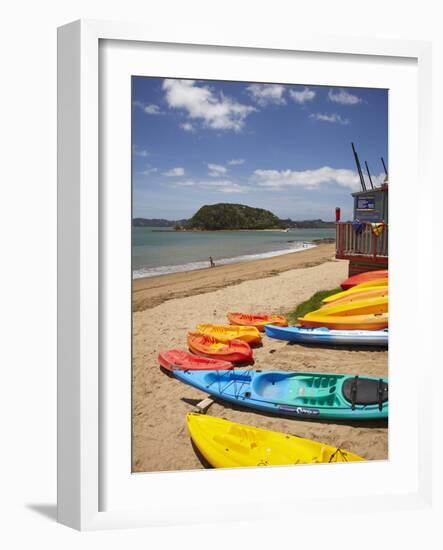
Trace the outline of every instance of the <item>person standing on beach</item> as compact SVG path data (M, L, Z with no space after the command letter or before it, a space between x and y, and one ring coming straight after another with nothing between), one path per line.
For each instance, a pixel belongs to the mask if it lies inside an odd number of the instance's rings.
M209 257L210 265L211 268L215 267L215 264L212 257Z

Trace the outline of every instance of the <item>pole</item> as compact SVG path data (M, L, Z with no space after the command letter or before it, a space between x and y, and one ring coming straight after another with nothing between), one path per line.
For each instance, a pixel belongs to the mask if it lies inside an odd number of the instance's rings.
M359 176L361 185L362 186L362 190L365 191L367 190L366 187L364 180L363 174L361 168L360 162L356 151L353 143L351 143L352 148Z
M388 172L383 158L382 156L381 159L384 169L386 177L387 175L388 177Z
M372 189L374 189L374 187L370 172L368 164L366 160L365 159L365 164L369 179L370 183Z

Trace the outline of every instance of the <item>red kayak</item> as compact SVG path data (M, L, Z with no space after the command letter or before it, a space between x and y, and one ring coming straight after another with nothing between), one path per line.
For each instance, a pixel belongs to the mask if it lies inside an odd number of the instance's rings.
M341 287L346 290L355 286L359 284L369 282L373 280L382 279L388 279L388 270L373 270L375 271L366 272L355 275L347 279L341 283Z
M158 361L161 366L167 370L172 371L177 369L180 370L228 370L233 368L232 362L198 356L183 350L177 349L171 349L158 354Z
M252 358L252 350L249 344L241 340L234 339L228 342L221 342L211 336L200 333L188 333L188 346L191 351L197 355L214 359L232 362L239 362L250 361Z

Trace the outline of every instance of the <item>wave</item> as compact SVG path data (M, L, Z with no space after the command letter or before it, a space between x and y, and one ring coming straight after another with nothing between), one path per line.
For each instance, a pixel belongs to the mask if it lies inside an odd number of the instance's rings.
M154 267L150 268L141 268L133 270L133 279L158 276L167 274L191 271L208 268L208 260L176 265ZM298 242L291 248L260 253L238 256L229 258L215 259L216 266L238 263L284 255L316 247L314 243Z

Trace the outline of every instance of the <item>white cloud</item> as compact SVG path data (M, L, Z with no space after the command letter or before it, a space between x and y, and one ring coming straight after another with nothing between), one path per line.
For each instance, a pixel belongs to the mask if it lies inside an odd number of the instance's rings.
M244 186L229 180L184 180L186 181L175 182L173 187L188 188L193 188L198 190L202 190L215 192L220 193L243 193L248 191L248 187Z
M180 167L176 167L171 169L170 170L163 173L164 176L173 177L179 177L184 175L186 173L185 172L184 168Z
M207 86L197 86L193 80L185 80L165 79L163 83L163 88L166 94L165 98L170 108L185 110L188 116L192 119L201 120L204 126L212 129L241 131L245 123L246 117L257 109L251 106L244 105L222 94L216 94Z
M233 159L229 161L228 162L227 164L231 166L238 165L240 165L244 163L246 161L243 159Z
M258 186L274 190L279 190L296 187L307 188L315 188L325 184L336 184L354 190L358 190L360 183L357 173L348 169L336 169L326 166L317 169L300 171L292 170L255 170L253 177Z
M289 92L290 96L296 103L303 104L308 101L312 101L315 97L317 93L313 90L312 90L305 86L304 90L297 90L291 89Z
M160 109L158 105L154 104L150 104L146 105L144 102L140 101L134 101L133 104L134 106L139 108L145 112L146 114L155 115L161 115L165 113L160 110Z
M150 155L149 151L142 149L137 149L134 145L133 150L133 154L136 156L144 157L145 158L149 156Z
M191 123L187 122L180 124L180 127L184 130L188 132L194 133L195 132L195 128L194 127Z
M328 95L329 100L333 102L345 105L354 105L362 102L363 100L357 96L348 92L344 89L340 89L337 93L332 90L329 90Z
M310 118L320 121L324 121L334 123L338 123L344 125L350 124L349 123L349 119L341 117L340 115L336 114L316 113L314 113L309 115Z
M143 174L141 175L147 176L152 174L153 173L157 172L157 168L152 167L148 167L140 173Z
M219 177L225 174L226 174L227 170L224 166L216 164L208 164L208 170L209 170L208 174L213 177Z
M283 97L285 88L281 85L275 84L252 84L246 88L247 91L251 96L259 105L263 107L269 104L285 104L286 102L285 98Z

